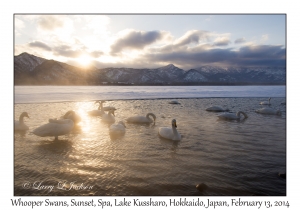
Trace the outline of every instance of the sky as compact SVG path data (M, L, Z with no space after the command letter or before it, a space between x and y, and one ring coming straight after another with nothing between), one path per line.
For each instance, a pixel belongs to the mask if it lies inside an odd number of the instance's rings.
M48 59L52 59L85 68L92 66L99 68L116 67L141 68L156 68L171 64L186 70L207 65L227 67L232 66L248 67L253 66L286 66L286 14L276 14L222 14L167 14L117 14L113 15L89 14L55 14L46 15L14 14L14 56L25 52Z

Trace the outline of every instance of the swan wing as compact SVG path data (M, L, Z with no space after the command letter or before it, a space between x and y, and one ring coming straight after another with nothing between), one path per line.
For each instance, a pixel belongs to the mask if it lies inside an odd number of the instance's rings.
M148 123L152 122L152 119L148 118L144 116L133 116L128 118L127 117L127 122L134 123Z
M263 109L259 109L255 111L255 112L263 114L277 114L277 111L273 109L269 108L261 108Z
M56 136L68 134L72 129L74 124L73 123L72 121L68 123L52 123L50 122L39 127L33 130L33 134L43 137L48 136Z
M172 128L168 127L160 127L158 132L161 137L168 139L173 139L173 132Z

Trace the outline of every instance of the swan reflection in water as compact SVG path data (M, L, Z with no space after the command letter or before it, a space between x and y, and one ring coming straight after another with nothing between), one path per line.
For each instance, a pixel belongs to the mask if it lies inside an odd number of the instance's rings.
M47 152L46 151L51 153L64 155L70 153L73 149L73 142L68 140L64 140L54 141L50 140L40 141L40 143L38 146L39 151L45 150L43 151Z

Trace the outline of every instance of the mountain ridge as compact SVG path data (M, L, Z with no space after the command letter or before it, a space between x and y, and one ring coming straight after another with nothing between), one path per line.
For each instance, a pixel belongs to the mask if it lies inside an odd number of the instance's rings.
M88 70L57 61L38 57L24 52L20 55L14 56L14 81L15 85L252 85L286 85L286 67L232 67L202 66L188 70L181 69L172 64L153 69L145 68L140 69L130 68L120 68L112 67L100 69L95 68Z

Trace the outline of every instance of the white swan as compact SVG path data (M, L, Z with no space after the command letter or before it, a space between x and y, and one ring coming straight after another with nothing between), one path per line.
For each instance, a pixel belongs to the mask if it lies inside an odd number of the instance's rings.
M49 119L49 122L35 129L34 129L32 133L38 136L43 137L50 136L54 136L56 141L57 139L58 141L58 136L64 135L70 133L74 126L74 122L70 119L59 119L61 120L53 119ZM76 112L72 111L68 114L71 115L76 114L74 113Z
M72 110L71 110L67 112L66 113L65 115L60 118L64 119L68 119L72 120L75 124L79 123L81 121L81 117Z
M161 137L172 140L181 140L181 137L180 132L179 134L176 128L177 128L176 121L176 119L173 119L172 121L172 125L171 129L170 127L160 127L158 131L158 133Z
M240 120L241 118L241 114L244 115L244 119L248 118L247 114L241 111L237 112L237 114L231 113L225 113L218 116L219 119L222 120Z
M105 112L102 116L102 121L109 123L114 123L115 121L114 109L112 109L106 114Z
M128 117L126 121L129 123L150 123L154 122L155 124L156 117L153 113L149 113L145 116L138 116L140 115L129 117L129 119ZM153 118L153 120L149 117L152 116Z
M266 101L260 102L260 105L271 105L270 100L272 99L270 98L269 97L268 101Z
M109 128L109 132L112 134L123 134L125 133L125 129L126 127L123 121L120 121L116 124L112 124Z
M208 108L207 107L206 111L215 112L225 112L230 110L226 109L226 110L218 106L212 106Z
M276 110L272 108L266 107L264 108L262 108L254 111L257 113L264 114L272 115L276 115L281 116L281 114L282 114L280 110Z
M16 121L15 119L14 124L14 130L17 131L25 131L29 129L29 128L24 122L24 117L30 118L29 117L27 112L24 112L20 115L19 120L20 121Z

